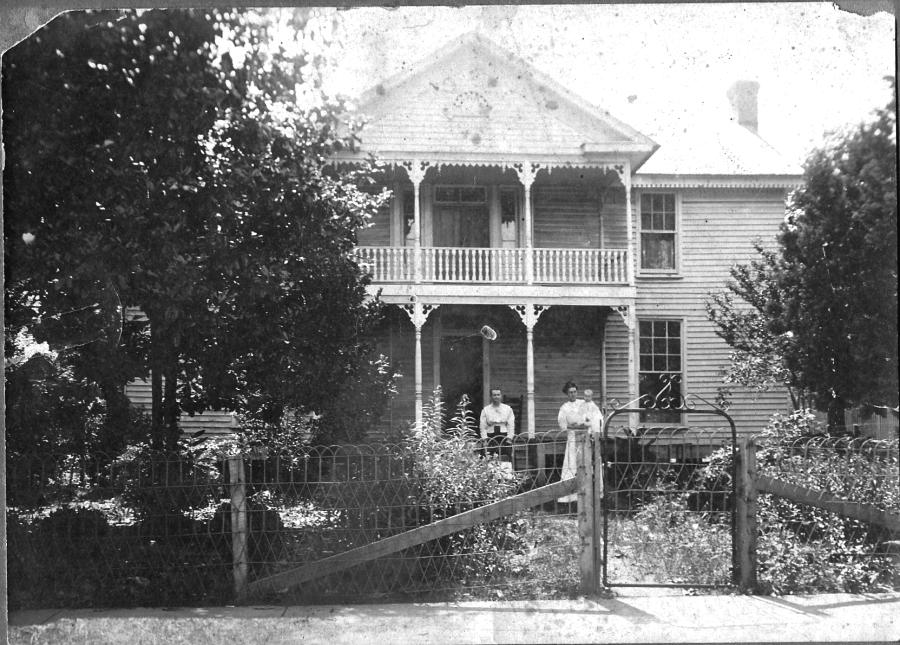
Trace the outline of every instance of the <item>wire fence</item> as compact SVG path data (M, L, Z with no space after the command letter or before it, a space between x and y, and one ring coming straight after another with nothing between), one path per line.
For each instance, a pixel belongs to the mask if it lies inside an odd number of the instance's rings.
M758 500L758 578L764 591L798 593L832 591L858 592L900 589L900 473L898 441L829 436L825 435L764 442L758 456L761 495Z
M235 458L207 450L169 456L135 448L120 456L10 454L7 463L9 598L11 608L211 605L246 600L290 603L486 599L535 599L569 597L580 593L584 522L596 521L579 515L570 486L558 495L544 486L572 476L565 432L493 442L425 433L404 443L309 447L288 455L259 449ZM882 519L900 512L897 443L820 437L761 443L758 474L792 490L758 495L758 576L763 592L875 591L898 588L897 536ZM715 430L626 428L600 446L605 503L593 506L606 512L605 584L659 584L695 587L728 584L732 538L733 449ZM536 494L539 501L475 520L461 520L514 498ZM405 536L449 524L449 530L405 543ZM273 578L281 581L253 594L254 585ZM400 548L378 549L393 540L400 540Z
M236 521L246 522L246 538L240 558L249 582L309 565L560 479L565 438L487 442L456 438L390 445L314 446L295 454L268 454L263 450L236 460L213 454L163 455L140 450L123 456L14 455L8 462L9 511L10 603L12 607L182 605L234 602L237 595ZM367 601L406 598L550 598L576 594L578 587L578 535L574 506L554 500L496 520L471 526L383 557L362 559L352 567L310 579L266 598L288 602ZM245 520L235 514L235 480L241 483Z
M683 586L696 588L729 586L732 582L733 489L732 485L730 429L670 426L619 427L604 447L604 539L605 551L604 584L610 586Z

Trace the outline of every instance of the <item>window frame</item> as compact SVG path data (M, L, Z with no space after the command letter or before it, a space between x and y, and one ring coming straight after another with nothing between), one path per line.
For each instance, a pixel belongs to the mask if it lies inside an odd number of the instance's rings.
M482 204L488 209L490 202L489 185L479 184L436 183L433 186L432 204L450 204L471 205ZM481 191L483 195L483 199L479 201L477 200L464 200L460 198L453 200L443 200L438 198L438 192L444 189L456 190L458 195L461 195L461 189L476 189Z
M641 374L677 374L681 377L680 386L680 396L684 396L687 390L686 367L686 321L683 317L671 316L647 316L638 318L635 323L637 344L636 361L638 396L640 395ZM670 370L662 371L641 369L641 323L653 323L655 322L678 323L680 332L678 337L679 347L679 360L680 368L677 372ZM638 421L643 425L676 425L681 426L684 422L684 416L682 412L677 413L677 421L673 412L673 421L658 421L645 418L646 412L640 412ZM655 337L651 335L651 341ZM672 337L666 336L667 339Z
M680 191L664 189L643 189L636 192L636 245L637 253L636 264L639 276L673 276L681 274L681 229L682 195ZM663 229L648 229L648 234L672 234L674 249L674 266L670 268L647 268L643 266L643 236L645 232L642 221L642 203L645 195L649 196L656 195L672 195L674 199L674 229L670 231Z

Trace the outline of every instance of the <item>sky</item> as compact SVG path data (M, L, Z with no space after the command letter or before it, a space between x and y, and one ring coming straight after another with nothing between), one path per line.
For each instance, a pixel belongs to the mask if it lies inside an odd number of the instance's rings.
M725 94L729 85L740 78L759 81L760 135L798 165L812 148L823 141L824 132L858 122L890 99L890 86L883 77L895 74L894 16L883 12L867 17L842 11L830 3L805 3L573 5L434 7L313 9L313 17L334 32L328 51L334 63L325 74L326 90L353 98L396 73L412 69L434 51L466 32L478 31L591 102L640 129L640 123L663 114L695 121L730 117Z

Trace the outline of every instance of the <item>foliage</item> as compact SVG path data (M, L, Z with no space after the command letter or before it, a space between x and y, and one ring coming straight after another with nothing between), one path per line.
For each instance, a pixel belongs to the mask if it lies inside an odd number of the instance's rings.
M424 406L422 428L411 430L404 448L411 458L411 467L408 475L420 491L419 503L432 509L432 517L436 519L504 498L514 493L519 483L516 474L494 454L480 455L475 449L473 440L477 436L476 425L465 395L460 401L447 432L443 434L439 423L441 407L440 392L436 391L432 398Z
M156 451L147 442L130 444L110 465L110 480L119 492L119 498L122 504L131 508L138 519L147 523L149 528L155 533L169 534L177 532L187 521L184 511L205 506L220 495L219 489L222 473L222 455L208 455L206 459L187 458L177 451L169 453Z
M760 242L755 242L754 247L759 257L745 265L739 264L730 269L731 280L726 285L726 291L712 294L706 304L707 317L716 325L716 332L733 350L729 355L729 363L723 379L725 384L747 387L758 393L769 391L776 387L786 387L795 410L805 407L808 394L799 376L785 367L784 356L789 349L792 332L774 333L771 327L769 312L779 307L782 297L777 280L778 270L778 259L776 254L764 248ZM727 387L721 391L726 401L730 391Z
M873 119L845 132L836 134L820 149L813 152L805 164L804 183L791 197L779 235L777 252L767 252L757 245L759 259L734 267L726 292L714 295L707 309L719 335L735 349L729 379L763 389L772 383L784 383L793 391L795 408L805 407L804 392L811 392L817 408L830 410L832 424L839 424L841 409L848 405L879 404L898 405L897 328L897 235L896 104L894 97L888 106L876 111Z
M102 385L107 400L131 378L153 374L152 439L156 448L174 449L178 439L177 414L221 406L277 419L285 405L307 411L322 409L370 356L361 340L373 318L373 309L363 306L365 280L351 254L357 231L383 200L360 189L366 181L361 173L326 172L324 162L332 151L350 142L337 136L339 105L320 100L301 111L295 106L295 82L316 82L314 59L292 57L268 43L269 21L254 12L181 10L68 13L3 56L4 124L9 161L4 174L8 322L16 329L27 327L37 339L66 350L77 372ZM139 307L148 319L122 318L121 304ZM297 30L310 27L300 18Z
M721 514L693 511L689 506L688 492L676 490L671 484L661 483L656 487L662 492L645 501L631 519L622 522L620 527L621 535L616 541L632 545L627 556L639 575L649 582L689 584L725 584L729 582L731 561L731 528L729 523L721 521Z
M395 382L398 375L394 373L388 358L382 355L373 358L370 352L358 361L354 371L347 377L341 390L332 400L324 403L320 408L320 417L314 427L312 434L312 442L319 444L353 443L365 440L367 431L377 426L391 396L397 393Z
M757 550L760 591L771 593L873 592L890 589L891 557L880 551L878 544L882 536L862 523L772 495L759 495L757 521L759 530ZM785 415L775 414L758 439L757 461L760 474L833 494L846 500L869 504L881 509L896 509L900 504L895 454L883 455L877 449L866 450L827 436L824 425L807 409ZM713 454L703 474L707 482L718 481L730 485L731 449L726 447Z
M877 111L874 119L829 142L825 147L814 152L805 165L804 184L792 197L779 238L783 263L778 280L786 296L780 317L782 326L795 332L792 351L785 356L788 369L803 374L804 383L817 394L817 402L822 408L833 400L854 404L898 404L897 317L897 176L896 99L893 90L890 105Z
M37 521L26 523L15 515L8 515L9 563L9 603L11 608L36 609L51 607L175 606L189 604L213 604L225 602L232 598L230 559L216 557L213 543L201 532L201 523L186 521L178 533L151 533L145 524L129 526L109 526L103 514L95 510L62 508Z

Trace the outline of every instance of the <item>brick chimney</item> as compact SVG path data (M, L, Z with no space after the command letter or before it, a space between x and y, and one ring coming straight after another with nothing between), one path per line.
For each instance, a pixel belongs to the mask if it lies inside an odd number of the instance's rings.
M732 107L732 120L754 133L758 133L758 99L759 83L751 80L738 80L730 86L727 92L727 97Z

